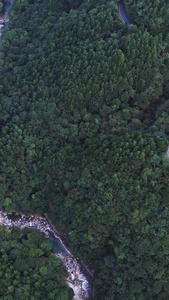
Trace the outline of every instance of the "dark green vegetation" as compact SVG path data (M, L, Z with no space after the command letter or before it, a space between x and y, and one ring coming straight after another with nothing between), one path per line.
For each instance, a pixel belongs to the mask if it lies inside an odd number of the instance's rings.
M3 7L3 3L0 1L0 12L1 12Z
M134 22L135 23L140 26L143 30L146 29L152 34L155 35L161 33L165 36L169 35L168 34L169 22L169 2L164 0L154 0L156 1L150 0L141 0L143 1L135 0L125 0L124 2L128 9L128 12Z
M129 29L121 23L116 3L103 0L80 1L74 6L72 1L62 2L51 0L48 7L46 2L30 0L23 2L17 1L11 12L11 21L8 28L4 30L1 59L1 116L0 156L1 174L0 197L1 205L5 210L45 214L51 218L61 232L67 235L75 254L95 270L94 281L96 292L95 299L114 300L128 299L147 300L153 299L164 300L169 299L168 270L169 246L168 221L169 215L168 188L168 178L169 164L165 154L169 141L169 52L169 35L167 35L167 25L159 27L156 21L163 13L163 20L167 19L167 10L158 9L162 2L167 6L167 1L145 1L149 14L148 19L141 17L146 6L144 1L126 1L131 20L138 25L131 25ZM138 3L144 7L138 10Z
M34 231L26 230L21 231L16 228L9 230L0 229L0 300L11 300L15 299L20 300L27 300L50 299L65 300L72 299L72 290L68 288L67 284L65 283L65 279L67 276L65 269L61 265L61 261L53 254L51 254L51 243L47 241L38 233Z

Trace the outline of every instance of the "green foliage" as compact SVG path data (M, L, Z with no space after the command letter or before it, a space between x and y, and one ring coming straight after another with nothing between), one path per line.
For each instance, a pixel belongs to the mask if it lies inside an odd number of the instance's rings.
M2 11L3 7L3 3L1 1L0 3L0 11Z
M52 296L56 299L63 299L64 294L64 300L72 299L73 292L70 290L65 282L66 272L63 268L59 267L60 263L59 259L54 256L51 252L51 247L50 242L44 240L42 236L38 233L27 230L20 231L19 229L15 228L8 231L0 228L0 243L1 247L0 252L0 297L2 300L9 299L30 299L34 300L43 299L53 299ZM44 244L49 245L44 250ZM31 243L31 239L33 239L33 243ZM51 259L54 263L51 264ZM43 253L41 250L43 247Z
M145 29L147 29L154 35L160 34L162 33L165 35L169 34L167 29L169 25L169 5L168 1L163 0L161 1L155 0L157 1L141 0L143 1L135 0L125 0L124 2L127 7L129 14L132 18L133 22Z
M168 15L168 1L125 1L131 19L135 25L128 27L120 22L117 1L58 1L50 0L49 5L44 1L29 1L29 5L15 6L11 8L11 20L4 32L2 44L2 57L0 125L0 206L8 210L34 214L44 214L50 217L60 231L66 234L76 255L95 270L94 279L96 290L96 299L153 299L166 300L169 294L168 281L168 177L169 166L166 152L169 141L169 106L168 102L169 82L169 37L167 33ZM50 251L50 246L43 242L38 251L29 251L32 260L46 251ZM39 263L39 276L45 276L47 266ZM55 297L49 283L50 297ZM22 268L27 272L27 266L23 261ZM14 264L19 270L19 260ZM22 295L17 290L17 300ZM8 288L12 293L11 283Z

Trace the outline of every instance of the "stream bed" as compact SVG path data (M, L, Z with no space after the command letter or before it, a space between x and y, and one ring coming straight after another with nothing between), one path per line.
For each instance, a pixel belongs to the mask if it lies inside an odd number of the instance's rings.
M21 230L25 228L35 229L41 233L45 234L45 237L49 239L52 244L55 255L60 259L61 259L63 264L66 268L69 275L66 281L70 288L72 288L74 292L74 300L83 300L88 298L90 293L90 285L86 275L81 271L81 268L77 260L73 256L71 252L62 240L61 236L57 233L53 226L51 222L49 223L47 219L43 217L37 215L33 216L28 216L21 214L13 213L15 214L10 214L0 210L0 225L8 229L13 227L17 227Z

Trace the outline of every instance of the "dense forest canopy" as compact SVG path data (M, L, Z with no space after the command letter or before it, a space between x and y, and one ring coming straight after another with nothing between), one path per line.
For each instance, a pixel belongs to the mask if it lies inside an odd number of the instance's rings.
M1 244L0 253L0 299L5 300L11 300L15 299L20 300L28 300L50 299L67 300L72 299L73 292L68 287L65 280L67 274L63 267L61 267L61 261L51 253L52 248L50 242L44 240L44 239L38 232L27 230L20 231L17 227L10 230L4 230L1 226L0 231L0 246Z
M164 0L157 0L153 1L149 0L141 0L143 1L135 0L125 0L124 2L127 8L128 8L128 12L132 19L134 23L135 23L143 29L147 29L151 34L156 35L162 33L165 38L168 34L168 38L169 36L168 30L169 24L169 2Z
M0 184L0 205L7 211L44 214L51 218L61 232L67 235L75 254L94 270L95 298L108 300L135 299L154 299L165 300L169 297L168 274L168 216L168 194L169 190L168 183L169 162L165 154L169 143L169 36L167 31L168 17L168 1L124 1L133 25L122 24L118 9L118 1L96 0L80 1L54 1L25 0L16 2L11 8L9 25L4 29L1 47L0 94L1 98L0 115Z

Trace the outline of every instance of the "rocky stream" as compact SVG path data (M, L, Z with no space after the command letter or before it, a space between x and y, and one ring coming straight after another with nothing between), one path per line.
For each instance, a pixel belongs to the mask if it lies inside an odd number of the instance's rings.
M25 228L35 229L46 236L49 240L51 236L56 240L62 250L54 251L57 257L62 260L63 264L66 268L69 275L66 280L69 287L73 289L74 293L74 300L88 299L90 291L90 285L86 275L81 271L81 267L77 260L73 256L70 251L64 243L52 224L52 223L45 218L37 215L35 216L28 216L21 214L16 213L12 214L7 213L1 210L0 213L0 225L8 229L13 227L17 227L21 230ZM92 277L92 273L85 267L85 268ZM12 216L16 216L14 217L18 220L13 220Z

